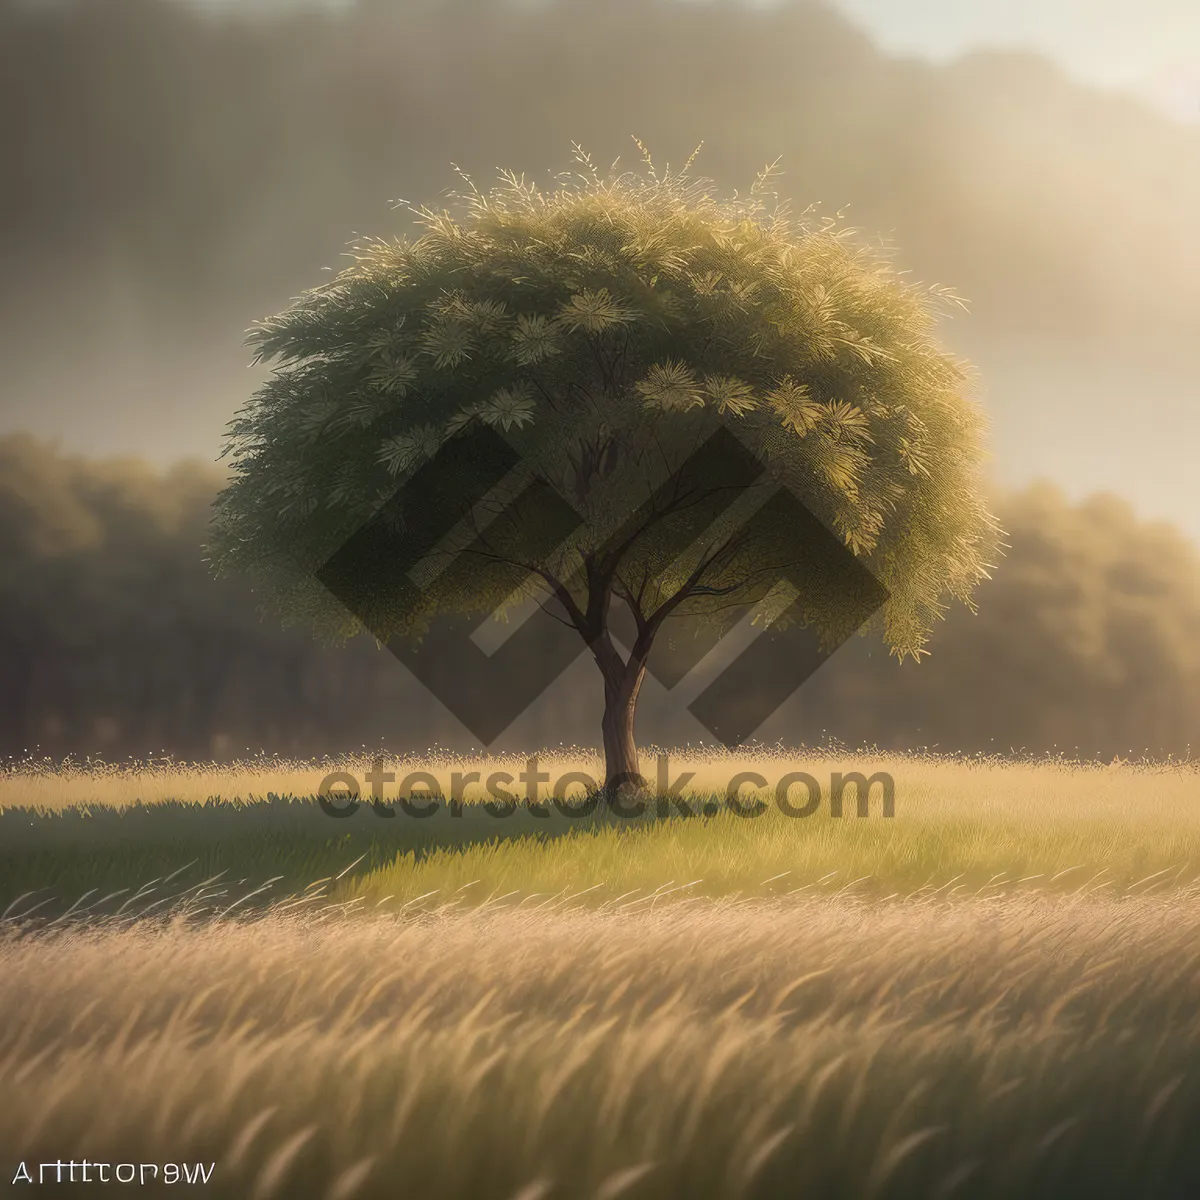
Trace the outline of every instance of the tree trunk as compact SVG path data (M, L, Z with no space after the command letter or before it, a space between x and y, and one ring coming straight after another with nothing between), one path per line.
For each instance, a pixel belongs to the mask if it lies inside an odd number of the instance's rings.
M640 773L634 731L636 704L643 673L640 669L619 684L605 684L605 707L602 723L603 742L605 757L605 792L613 796L621 786L632 784L641 787L645 782Z

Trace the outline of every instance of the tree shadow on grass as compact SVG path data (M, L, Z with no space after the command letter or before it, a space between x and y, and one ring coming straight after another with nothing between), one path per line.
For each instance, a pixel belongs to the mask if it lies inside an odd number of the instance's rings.
M146 888L146 906L187 891L216 876L241 895L270 883L247 904L251 909L301 892L317 881L377 870L408 854L418 862L432 853L529 838L546 841L607 830L631 834L667 820L689 819L679 808L662 809L651 799L638 814L619 815L596 798L503 807L423 798L377 805L368 801L348 807L339 799L323 808L317 798L272 794L245 802L211 798L203 803L159 802L122 808L81 806L53 813L14 807L0 811L0 910L11 922L36 911L41 919L71 910L98 916L130 911L130 898Z

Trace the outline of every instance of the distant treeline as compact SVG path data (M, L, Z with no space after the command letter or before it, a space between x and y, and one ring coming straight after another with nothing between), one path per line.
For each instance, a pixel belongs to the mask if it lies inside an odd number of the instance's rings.
M442 744L467 750L473 739L387 654L365 638L342 648L318 647L303 630L284 630L258 616L253 596L236 581L212 580L200 553L211 501L222 479L214 469L186 463L160 474L135 461L95 461L68 456L32 438L11 435L0 444L0 754L100 754L110 758L166 752L182 757L239 756L248 750L311 755L385 744L396 751ZM897 664L865 638L844 647L761 732L764 739L813 744L831 736L855 745L971 751L1059 751L1086 756L1186 754L1200 722L1200 553L1173 529L1139 523L1123 502L1102 496L1075 506L1044 485L999 501L1013 549L978 596L979 612L952 611L922 665ZM503 740L512 749L596 741L599 683L585 658ZM660 697L649 696L639 733L643 740L669 744L702 734Z

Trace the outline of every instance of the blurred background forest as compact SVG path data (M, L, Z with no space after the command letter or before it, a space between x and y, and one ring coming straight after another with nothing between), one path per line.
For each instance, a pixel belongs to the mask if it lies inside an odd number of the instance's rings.
M637 133L663 159L679 162L704 138L699 167L731 190L782 154L784 193L895 242L898 265L968 295L972 312L946 328L947 345L976 362L995 433L997 503L1013 548L973 615L954 611L921 666L895 664L865 640L844 648L761 733L764 738L967 750L1185 754L1200 724L1200 514L1193 461L1200 425L1193 365L1200 326L1200 127L1175 123L1126 95L1087 88L1033 54L974 53L947 65L887 56L841 14L802 0L754 10L732 0L360 1L340 13L249 3L203 8L172 0L0 0L0 363L0 707L0 753L238 755L247 749L311 755L385 743L393 750L471 740L390 656L366 642L335 651L259 619L245 587L209 579L200 552L223 425L259 382L241 342L245 327L319 280L354 234L403 231L389 200L431 201L454 183L451 161L487 181L501 164L543 180L581 141L602 162L636 159L627 135ZM582 662L505 739L516 747L594 740L600 695ZM703 735L651 689L641 736L666 743Z
M308 755L356 750L365 745L401 750L441 744L466 750L472 740L391 655L366 638L339 649L315 646L306 633L259 620L252 596L235 582L211 580L201 559L201 544L220 473L191 463L156 473L140 462L70 457L26 436L0 438L0 549L6 565L0 584L3 753L142 755L166 751L183 757L237 757L249 750ZM1075 505L1047 485L1001 498L999 508L1013 547L1001 570L980 590L978 615L956 610L937 633L924 663L899 665L865 638L855 639L835 655L760 732L763 739L816 745L833 736L853 745L994 752L1057 750L1082 756L1187 754L1200 712L1200 554L1171 527L1138 522L1127 503L1106 495ZM601 698L598 675L584 657L511 728L501 744L517 748L594 743ZM670 746L704 734L651 680L639 720L642 738Z

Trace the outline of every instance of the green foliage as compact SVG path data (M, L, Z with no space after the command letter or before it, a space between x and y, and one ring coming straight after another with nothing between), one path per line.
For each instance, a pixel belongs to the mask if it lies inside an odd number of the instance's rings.
M405 618L416 631L434 610L489 611L511 597L512 571L489 571L489 561L543 567L528 590L552 579L586 608L583 566L598 562L633 509L682 464L717 423L727 423L768 466L766 486L789 488L866 563L891 594L880 625L895 654L917 656L948 598L967 602L998 548L998 531L981 495L982 417L967 393L967 371L935 342L936 309L950 294L908 284L837 222L766 206L773 166L762 173L746 198L718 199L707 180L653 168L602 178L580 150L577 171L544 192L511 174L487 194L470 183L455 212L418 208L419 237L359 242L352 266L251 331L257 358L276 365L272 376L230 427L233 481L219 499L212 553L220 568L253 572L273 608L338 636L353 634L355 626L312 574L446 438L478 422L500 431L518 448L528 477L550 481L586 518L580 533L551 564L528 563L520 519L497 521L488 530L488 551L471 577L455 572L428 593L429 611ZM734 514L682 556L670 537L644 536L673 515L655 512L608 566L603 585L647 616L668 603L681 614L714 614L735 601L765 603L771 568L796 551L782 527L739 542ZM807 617L820 627L835 617L838 596L812 596Z
M0 754L218 757L251 750L312 755L380 744L399 751L469 741L430 704L420 685L364 637L334 652L315 645L303 629L286 631L260 619L244 581L211 579L199 552L221 473L179 466L158 474L139 463L81 459L25 436L0 437L0 541L7 569L0 577ZM844 648L763 731L764 740L819 744L832 735L851 745L978 751L1064 752L1088 757L1188 755L1200 718L1200 556L1184 537L1139 521L1130 508L1103 496L1077 505L1046 487L993 499L1012 544L1001 571L977 590L978 615L959 607L936 630L922 668L890 661L866 638ZM593 746L598 708L593 690L582 682L550 693L501 744L508 749L571 742ZM696 731L678 696L652 692L640 705L643 738L664 745L686 742Z

